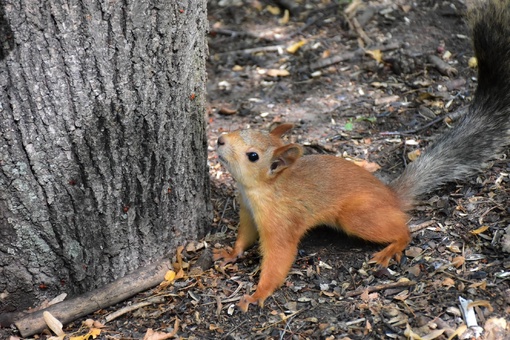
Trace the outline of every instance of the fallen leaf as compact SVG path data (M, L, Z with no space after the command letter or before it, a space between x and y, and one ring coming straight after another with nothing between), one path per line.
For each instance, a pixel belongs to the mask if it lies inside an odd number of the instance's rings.
M184 270L182 269L180 269L177 273L175 277L175 281L176 280L183 278L185 276L184 274Z
M406 328L404 332L404 335L409 339L414 340L418 340L422 338L416 333L412 330L409 324L406 324Z
M171 333L157 332L153 332L155 331L151 328L148 329L143 339L144 340L161 340L168 339L173 337L177 334L178 328L179 330L180 320L176 318L173 331Z
M459 245L451 244L447 246L447 250L448 248L451 252L456 253L461 253L461 251L459 247L457 246Z
M469 284L469 288L479 288L483 290L485 290L487 285L487 283L485 280L481 282L472 283L470 286Z
M284 69L270 69L267 71L267 75L273 77L285 77L290 75L289 71Z
M290 18L290 11L287 9L284 10L284 14L283 16L279 21L280 25L284 25L288 23Z
M459 336L460 339L460 335L461 335L467 330L467 326L464 324L463 324L459 326L455 331L448 339L448 340L452 340L453 339L457 336Z
M88 333L84 335L75 337L70 337L70 340L89 340L92 336L92 339L94 339L101 334L101 330L96 328L91 328Z
M369 55L375 60L379 63L381 63L383 62L382 57L382 52L379 50L367 50L366 53L367 54Z
M484 326L485 332L485 340L492 340L503 339L507 335L509 330L507 321L503 318L491 318L487 320Z
M43 312L43 317L45 322L52 332L56 334L59 338L64 338L65 334L63 331L63 326L61 322L53 316L50 312L46 311Z
M442 281L442 285L445 286L450 287L454 285L455 283L456 282L452 279L450 278L446 278Z
M439 337L440 336L445 332L445 329L438 329L430 331L427 335L426 335L422 337L421 336L421 340L432 340Z
M195 243L193 242L189 242L186 246L186 251L189 252L195 252L196 250Z
M386 105L399 101L400 97L397 95L393 95L391 96L384 97L380 98L376 98L374 101L374 104L377 105Z
M86 320L82 322L82 325L88 328L92 328L94 323L94 320L92 319L86 319Z
M360 297L363 301L368 302L369 298L369 294L368 289L365 289L361 295L360 296Z
M162 340L172 338L174 335L170 333L159 332L155 332L152 328L148 328L146 333L143 339L144 340Z
M166 281L173 282L175 279L176 275L175 271L171 270L168 270L164 277Z
M485 307L490 311L488 312L493 312L493 308L489 301L485 300L478 300L468 303L468 308L471 308L475 306L480 306Z
M465 258L462 256L458 256L454 258L453 258L451 262L453 266L454 265L457 268L461 267L465 262Z
M179 269L182 269L183 267L182 252L184 249L184 247L182 246L178 246L176 252L176 256L177 262L179 265Z
M407 269L407 273L408 272L416 277L420 275L421 271L420 265L418 264Z
M476 68L478 66L478 62L476 57L471 57L468 61L468 66L471 68Z
M298 42L291 45L286 49L287 52L292 54L296 53L299 49L307 43L307 41L308 40L304 39Z
M378 164L373 162L369 162L365 160L360 160L362 161L353 161L355 164L359 166L372 173L375 172L381 168Z
M281 13L281 11L279 7L278 6L274 6L268 5L265 9L270 13L273 15L280 15Z
M99 335L100 335L101 331L101 330L97 328L93 328L88 332L91 334L94 339Z
M415 258L421 255L423 251L421 248L412 246L405 250L405 255L408 257Z
M49 302L48 306L50 306L57 303L64 301L67 296L67 294L66 293L62 293L54 298Z
M415 161L421 154L421 150L419 149L417 149L415 150L408 153L407 152L407 156L410 161Z
M489 226L483 226L479 228L469 232L472 233L470 234L476 235L480 234L489 229Z
M227 108L229 107L222 106L218 111L219 114L224 115L232 115L238 112L237 111L236 109Z

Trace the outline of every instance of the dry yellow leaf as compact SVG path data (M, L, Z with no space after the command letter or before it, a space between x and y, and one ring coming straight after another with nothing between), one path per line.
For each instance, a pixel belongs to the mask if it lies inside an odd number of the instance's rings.
M86 335L81 335L83 336L70 337L70 340L87 340Z
M272 6L268 5L267 7L266 5L266 10L272 14L273 15L280 15L281 13L281 11L279 7L277 6Z
M459 326L455 331L448 339L448 340L452 340L453 339L457 336L459 336L460 339L460 335L461 335L467 330L467 326L464 324L463 324Z
M169 270L165 275L165 277L164 277L166 281L173 282L175 279L176 275L175 271L171 270Z
M417 149L413 151L408 153L407 156L410 161L415 161L421 154L421 150L419 149Z
M97 328L92 328L89 332L89 333L93 338L94 340L99 334L100 336L101 330Z
M472 233L470 234L476 235L480 234L489 229L489 226L483 226L475 230L469 232Z
M279 20L279 23L282 25L284 25L288 23L290 18L290 13L288 9L285 9L283 17Z
M70 337L70 340L89 340L92 336L92 339L94 339L99 335L101 334L101 330L96 328L91 328L88 333L84 335L75 337Z
M379 50L367 50L366 53L367 54L369 55L375 60L379 63L381 63L383 62L382 57L383 55L381 51Z
M478 66L478 62L476 57L471 57L468 62L468 66L471 68L476 68Z
M307 40L305 39L303 39L298 42L291 45L286 49L287 52L292 54L296 53L299 49L307 43Z

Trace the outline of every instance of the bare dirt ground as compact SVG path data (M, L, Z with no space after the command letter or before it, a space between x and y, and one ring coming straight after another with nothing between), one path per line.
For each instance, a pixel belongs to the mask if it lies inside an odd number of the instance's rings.
M206 241L209 247L232 245L238 220L233 181L218 163L214 152L216 139L222 132L246 127L266 129L273 123L292 122L296 125L289 138L306 146L307 153L330 153L382 168L375 174L387 181L399 174L412 156L449 127L448 116L469 104L476 87L476 71L467 65L472 55L468 30L463 19L464 1L392 1L386 0L366 1L346 13L347 2L326 0L278 1L211 0L209 4L210 36L208 133L215 214L213 229ZM283 287L267 300L264 308L252 306L246 315L234 307L241 295L252 292L258 280L259 257L256 249L249 250L243 259L225 268L214 267L202 239L189 245L178 258L191 267L200 258L202 269L184 270L184 277L87 317L102 321L106 315L141 301L150 302L105 324L96 339L146 339L149 327L160 334L150 339L166 339L163 334L192 339L414 339L447 339L466 322L459 308L459 297L477 302L474 310L478 324L490 330L493 322L510 321L510 257L502 248L505 232L510 233L510 163L503 154L487 170L462 182L453 183L429 195L412 212L413 240L400 264L393 263L386 270L367 263L372 254L382 248L324 228L317 229L302 241L298 257ZM89 333L80 319L64 329L66 333L78 337ZM487 331L479 338L490 339L510 338L503 330L492 338ZM286 22L284 9L289 9L290 17ZM435 57L444 62L446 67L434 61Z

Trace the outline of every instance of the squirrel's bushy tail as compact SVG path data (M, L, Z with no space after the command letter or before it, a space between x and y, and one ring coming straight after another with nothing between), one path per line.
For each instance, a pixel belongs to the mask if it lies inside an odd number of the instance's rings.
M465 177L482 168L485 162L501 151L504 146L510 143L510 0L488 0L468 12L468 20L471 28L474 49L478 64L478 84L473 101L467 113L455 127L436 140L430 148L414 162L409 165L402 174L394 181L390 185L401 198L403 203L409 208L416 197L431 191L446 182Z

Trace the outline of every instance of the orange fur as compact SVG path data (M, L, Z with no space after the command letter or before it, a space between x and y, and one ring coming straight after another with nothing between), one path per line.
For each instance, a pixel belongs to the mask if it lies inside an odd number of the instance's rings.
M233 250L229 252L223 249L215 251L214 260L223 259L225 263L234 261L249 247L259 240L262 258L260 279L255 294L242 297L239 306L245 312L251 303L263 303L284 281L294 261L300 240L307 231L319 225L328 225L342 230L348 234L373 242L388 244L386 248L375 254L372 261L386 267L392 258L400 259L402 252L410 241L410 233L406 224L407 216L403 210L405 203L400 201L396 194L367 171L348 161L333 156L319 155L301 157L303 148L296 144L285 145L280 138L292 125L282 124L269 133L252 130L237 131L223 135L218 140L218 153L220 159L238 183L241 199L240 222L237 239ZM257 153L258 160L250 160L249 156Z

